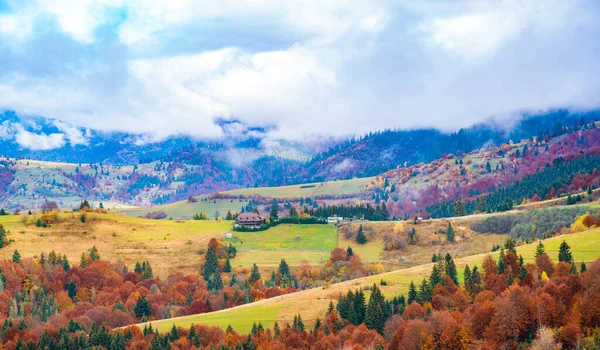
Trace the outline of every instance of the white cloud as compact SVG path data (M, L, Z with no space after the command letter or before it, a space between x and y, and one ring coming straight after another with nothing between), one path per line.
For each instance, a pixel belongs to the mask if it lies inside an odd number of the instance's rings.
M177 133L208 138L243 132L233 124L225 132L215 121L221 118L241 121L244 125L269 126L268 137L307 140L325 136L340 136L383 128L433 126L448 130L464 126L492 116L503 117L521 110L543 110L560 107L586 108L599 106L600 43L596 40L600 27L598 4L582 1L527 1L509 0L498 2L465 1L373 2L342 0L323 1L311 0L193 1L189 0L153 1L89 0L52 2L37 0L7 15L12 20L0 24L0 39L32 36L35 20L51 15L61 32L81 43L83 53L94 57L108 41L117 52L103 61L78 53L61 58L62 50L43 52L58 63L57 74L39 74L40 68L4 70L0 84L0 107L26 114L47 116L91 128L136 132L144 135L135 142L148 143ZM69 143L85 144L87 137L77 130L61 129ZM46 47L28 54L39 56ZM22 24L26 29L20 35L16 29ZM247 34L247 40L236 40Z
M63 132L65 137L69 142L72 146L79 145L89 145L89 134L82 132L79 128L69 124L56 120L55 119L54 124L57 128Z
M17 143L22 147L27 148L33 150L49 150L62 147L66 144L65 138L64 134L57 133L53 133L48 135L44 134L37 134L26 131L21 125L17 125L17 132L15 136Z

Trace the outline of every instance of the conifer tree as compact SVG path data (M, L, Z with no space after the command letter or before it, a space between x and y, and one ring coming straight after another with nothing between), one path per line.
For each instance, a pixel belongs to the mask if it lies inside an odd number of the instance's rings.
M232 271L231 262L230 264L229 256L226 260L224 268L224 272L229 273Z
M6 235L7 235L4 227L1 223L0 226L0 248L4 247L4 246L6 243Z
M409 286L408 297L408 303L409 305L413 303L413 302L417 300L417 293L416 288L413 282L412 280Z
M98 250L94 245L89 251L89 256L92 261L95 261L100 259L100 254L99 256Z
M498 261L498 273L500 274L504 273L504 272L506 268L504 260L505 256L504 250L503 247L500 251Z
M467 214L465 205L463 201L459 199L460 200L456 201L454 209L454 216L458 217L460 216L464 216Z
M249 280L249 281L251 284L261 279L261 275L258 268L256 264L254 263Z
M381 334L383 333L384 326L387 319L386 306L385 299L376 285L373 285L372 292L366 309L365 318L365 324L369 329L373 329L377 331Z
M435 287L441 280L441 272L438 264L434 264L431 275L429 280L432 288L436 288Z
M367 242L367 238L363 231L362 225L360 225L358 231L356 238L356 242L359 244L364 244Z
M356 312L358 320L357 319L357 324L360 324L364 322L364 320L366 312L366 302L364 294L362 290L358 290L354 295L354 309Z
M347 253L349 257L352 256L353 256L353 251L351 247L349 246L348 245L347 252Z
M583 273L587 271L587 267L584 261L582 261L580 267L580 273Z
M67 286L67 288L68 296L72 299L76 296L77 292L77 287L75 282L73 281L75 280L71 280Z
M270 212L270 219L272 223L278 219L278 210L279 212L278 205L276 199L273 199Z
M539 243L536 247L536 251L535 256L536 258L545 253L545 248L542 242L543 241L539 241Z
M455 285L459 286L456 266L450 254L448 253L447 252L445 259L445 272L447 276L451 278Z
M203 273L204 280L208 282L213 274L219 273L218 261L216 256L216 252L213 246L209 245L205 258L205 261Z
M88 265L87 257L85 253L83 253L81 254L80 263L80 268L86 268Z
M15 250L12 257L12 261L16 263L20 263L21 260L21 256L19 252L17 251L19 250Z
M446 235L448 242L454 242L455 240L455 233L453 228L450 222L449 221L446 233Z
M570 246L568 244L564 239L559 248L559 252L558 256L559 262L573 263L573 259L572 254L570 250Z
M418 297L418 301L421 303L429 302L432 300L433 294L433 288L432 290L430 283L426 280L428 279L424 278L419 289Z

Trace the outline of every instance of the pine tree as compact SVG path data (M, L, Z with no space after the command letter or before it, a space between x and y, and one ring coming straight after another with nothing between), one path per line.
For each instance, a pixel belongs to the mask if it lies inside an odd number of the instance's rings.
M412 280L409 287L408 296L408 303L409 305L413 303L413 302L417 300L417 293L416 288Z
M15 250L12 257L12 261L16 263L20 263L21 260L21 256L19 252L17 251L19 250Z
M564 239L559 248L559 253L558 258L560 263L561 262L572 263L573 259L572 254L570 250L570 246L568 244Z
M224 272L229 273L232 271L231 263L230 262L229 258L227 258L225 264L224 268Z
M356 313L357 321L356 325L358 325L364 322L364 320L366 312L366 302L364 294L361 290L358 290L354 295L353 305Z
M261 275L258 268L256 264L254 263L249 280L249 281L251 284L261 279Z
M198 333L194 324L192 324L187 338L190 343L195 346L199 348L201 345L200 337Z
M505 272L506 266L504 261L505 255L503 247L500 251L498 261L498 273L501 274Z
M545 248L542 242L543 241L539 241L539 243L536 247L536 251L535 256L536 258L545 253Z
M459 285L456 266L450 254L448 253L447 252L445 259L445 272L447 276L451 278L455 285Z
M89 256L92 261L96 261L100 259L100 254L99 256L98 250L94 245L89 251Z
M207 282L212 279L213 274L219 273L218 260L217 260L215 248L211 245L209 245L205 258L205 262L203 274L203 277Z
M85 214L83 214L80 216L80 220L83 224L84 223L86 222L86 218Z
M580 267L580 273L583 273L587 271L587 267L584 261L582 261Z
M419 289L418 298L420 303L430 302L432 300L433 294L433 290L430 285L426 278L424 278Z
M270 219L272 223L277 220L278 220L278 212L279 210L278 205L276 199L273 199L271 206L270 215Z
M143 295L138 298L133 309L135 314L137 318L141 318L145 316L147 317L148 316L152 315L152 310L151 305L147 298Z
M505 249L510 252L511 252L516 255L517 255L517 252L515 246L515 242L510 238L508 238L505 243Z
M68 296L72 299L76 296L77 292L77 288L76 284L72 279L67 286L67 288Z
M434 288L441 280L441 272L439 267L438 264L434 264L433 269L432 267L432 272L429 279L432 288Z
M86 257L85 253L82 253L80 260L80 268L85 268L88 266L87 255Z
M446 235L448 242L454 242L455 240L455 233L453 228L450 222L449 221L446 233Z
M291 276L289 267L285 260L286 259L281 259L278 269L278 273L281 279L283 279L285 275L286 277L287 275L288 279L291 279Z
M349 246L348 245L347 252L347 253L349 257L352 256L353 256L353 251L351 247Z
M472 293L474 286L473 280L472 273L468 265L466 265L463 272L464 282L465 289L470 293Z
M327 315L329 315L333 310L334 312L334 306L333 301L330 301L329 307L328 308Z
M0 248L4 247L4 246L6 243L6 232L3 225L1 223L0 225Z
M384 326L387 319L387 314L385 310L386 306L385 299L376 285L373 285L372 292L366 309L365 318L365 324L369 329L373 329L377 331L381 334L383 333Z
M364 244L367 242L367 238L363 231L362 225L360 225L358 231L356 238L356 242L359 244Z
M467 214L465 205L463 201L461 200L457 200L459 201L456 201L454 209L454 216L458 217L460 216L464 216Z
M43 223L42 222L40 218L39 217L36 221L36 225L37 227L41 227Z

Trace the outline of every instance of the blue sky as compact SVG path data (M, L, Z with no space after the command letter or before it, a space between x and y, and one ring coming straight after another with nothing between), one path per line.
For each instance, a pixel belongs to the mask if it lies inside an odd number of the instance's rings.
M220 137L224 132L215 120L234 119L253 126L268 126L271 138L304 140L325 136L345 136L383 128L433 126L449 131L487 118L510 119L522 111L542 111L555 108L589 109L598 107L600 96L600 17L600 2L592 0L546 1L363 1L341 0L322 1L250 0L245 1L37 0L0 0L0 107L22 114L46 116L90 128L144 133L160 138L175 134L187 134L199 137Z

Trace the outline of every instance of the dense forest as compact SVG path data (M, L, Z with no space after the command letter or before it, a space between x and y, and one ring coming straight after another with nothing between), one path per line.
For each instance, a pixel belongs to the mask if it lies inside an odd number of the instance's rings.
M553 198L563 195L573 182L578 182L581 186L575 190L584 190L588 187L592 188L598 184L600 163L600 155L591 155L585 156L581 155L568 161L560 157L555 159L552 165L548 164L542 169L538 169L535 173L526 175L524 178L509 185L497 188L491 192L471 200L460 199L456 200L443 201L427 207L424 211L434 218L443 217L451 217L458 214L463 215L471 214L477 211L482 212L503 211L512 209L516 205L528 200L536 201Z

